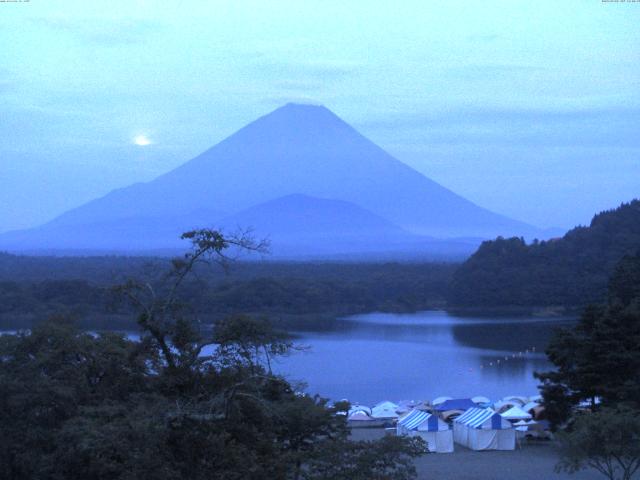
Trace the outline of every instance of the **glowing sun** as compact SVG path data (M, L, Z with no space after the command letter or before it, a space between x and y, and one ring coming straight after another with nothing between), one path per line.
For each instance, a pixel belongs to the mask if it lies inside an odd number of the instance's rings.
M143 135L138 135L134 137L133 142L135 144L139 146L147 146L151 144L152 142L147 136Z

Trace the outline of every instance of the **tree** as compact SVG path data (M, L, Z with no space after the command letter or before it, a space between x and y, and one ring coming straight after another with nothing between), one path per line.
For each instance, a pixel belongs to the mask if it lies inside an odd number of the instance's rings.
M615 409L605 408L598 412L592 413L582 413L573 420L570 430L559 434L561 446L561 460L555 470L574 473L586 468L590 467L600 472L610 480L630 480L634 474L640 467L640 418L637 411L626 408L619 408Z
M607 304L587 307L576 327L559 331L547 349L547 356L558 369L535 375L542 380L541 390L544 398L545 410L554 428L563 427L558 434L562 447L562 457L557 469L573 473L590 466L610 479L629 480L640 467L640 351L638 347L640 339L640 256L624 258L615 269L609 284L609 299Z
M607 284L618 262L626 255L634 254L640 244L640 200L636 199L613 210L602 212L594 216L589 226L579 226L569 231L561 238L527 244L522 238L501 238L483 243L474 254L459 267L453 276L448 297L448 307L476 308L480 307L501 308L505 307L538 308L543 306L560 307L583 307L590 303L606 301Z
M640 257L625 257L616 269L610 283L609 304L587 307L575 328L561 330L552 340L547 349L548 358L557 367L554 371L535 374L542 382L541 388L548 417L555 428L569 419L574 408L581 404L587 404L592 411L597 411L600 405L613 407L624 404L634 408L640 409L640 312L640 297L635 296L640 290Z
M0 336L0 477L12 480L83 478L89 480L170 480L186 478L193 480L325 479L334 460L342 463L332 466L336 478L410 479L415 473L409 460L421 452L414 440L398 439L366 443L349 443L345 415L337 415L345 406L329 407L326 399L303 394L271 370L271 358L287 353L293 346L287 337L275 331L267 321L236 315L216 324L211 334L204 334L189 315L189 308L180 299L180 287L198 262L210 255L217 261L226 261L224 250L233 243L216 232L201 230L184 235L192 241L193 251L174 263L159 285L131 280L117 289L137 307L142 336L139 342L114 333L87 333L58 318L15 336ZM246 238L233 244L239 247L259 248Z
M225 251L230 248L241 251L267 252L267 245L265 241L258 242L245 232L229 237L216 230L200 229L184 233L180 238L191 241L192 249L181 258L172 259L172 268L160 280L160 285L154 287L151 282L143 282L139 280L130 280L124 284L114 288L123 295L138 309L138 324L146 336L146 340L153 343L161 352L165 367L171 370L188 369L198 362L202 349L214 342L205 340L189 326L184 316L185 305L179 300L179 291L185 280L193 271L197 264L213 260L226 269L231 258ZM177 350L172 349L170 345L179 346Z
M409 480L415 478L416 472L413 459L425 452L426 445L420 437L403 437L387 436L375 442L358 441L325 442L319 446L308 465L304 477L308 480Z

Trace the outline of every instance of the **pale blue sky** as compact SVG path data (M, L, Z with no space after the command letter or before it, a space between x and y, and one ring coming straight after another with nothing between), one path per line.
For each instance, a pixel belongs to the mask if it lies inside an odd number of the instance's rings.
M31 1L27 3L0 3L0 231L35 225L85 201L132 182L148 180L198 154L248 122L289 101L322 103L392 154L437 181L485 207L537 225L566 227L589 221L593 213L640 195L640 3L604 3L599 0L473 2L275 1L208 2L200 1ZM153 143L138 147L133 138L144 135Z

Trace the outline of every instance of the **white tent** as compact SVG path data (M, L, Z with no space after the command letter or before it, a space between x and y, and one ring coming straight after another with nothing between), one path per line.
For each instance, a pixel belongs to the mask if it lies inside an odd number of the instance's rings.
M513 395L509 396L507 396L502 399L505 402L516 402L521 406L529 402L528 397Z
M540 405L540 403L532 401L524 405L522 408L525 412L529 412L537 407L541 406Z
M370 417L367 413L361 410L359 410L352 413L350 413L347 419L350 422L367 422L374 421L374 419Z
M471 401L477 404L487 404L491 403L491 402L489 398L484 396L476 396L471 398Z
M403 401L399 401L398 403L398 407L396 411L400 414L403 414L408 412L414 409L418 403L419 402L417 402L413 400L405 400Z
M528 426L537 424L537 422L533 420L520 420L512 424L517 427L522 426Z
M453 427L453 431L454 441L473 450L515 450L515 431L510 422L491 409L473 408L468 410L454 420Z
M515 406L500 414L504 418L511 421L520 420L530 420L533 416L520 408Z
M517 401L511 401L502 400L495 402L493 405L493 409L497 412L503 412L513 407L517 406L521 406L521 404Z
M371 408L367 406L358 404L354 404L353 406L352 404L348 413L350 415L357 412L361 411L366 413L369 417L372 413Z
M441 404L448 400L452 400L452 397L444 396L440 397L436 397L438 398L432 400L431 404L433 405L431 406L436 406Z
M371 410L371 416L374 418L383 419L389 419L396 418L399 416L397 412L399 406L392 402L388 401L384 401L374 406Z
M396 427L396 435L418 436L422 438L427 444L428 451L440 453L450 453L454 451L453 444L453 435L447 424L436 416L427 412L419 410L412 410L404 416L400 418Z

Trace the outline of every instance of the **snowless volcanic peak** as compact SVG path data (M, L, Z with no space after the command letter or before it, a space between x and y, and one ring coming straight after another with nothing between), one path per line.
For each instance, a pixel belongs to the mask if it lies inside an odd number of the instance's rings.
M536 235L540 232L533 227L489 211L476 205L435 182L390 155L324 106L289 103L255 120L193 159L147 183L139 183L120 189L65 213L48 224L31 231L20 232L20 238L38 243L45 237L48 249L58 241L90 247L95 235L82 235L83 230L109 230L111 225L120 225L116 236L127 236L125 225L137 225L136 236L142 234L156 223L166 225L178 218L198 219L194 212L217 212L216 219L228 218L251 207L294 194L346 202L414 235L428 235L442 238L453 237L493 237L497 235ZM75 237L68 242L60 237L70 225ZM0 247L7 244L8 236L0 237ZM152 228L150 232L163 232L167 228ZM214 219L209 214L206 218L209 226ZM52 228L58 229L55 235L49 234ZM305 202L297 202L301 209ZM161 240L156 234L154 242Z

